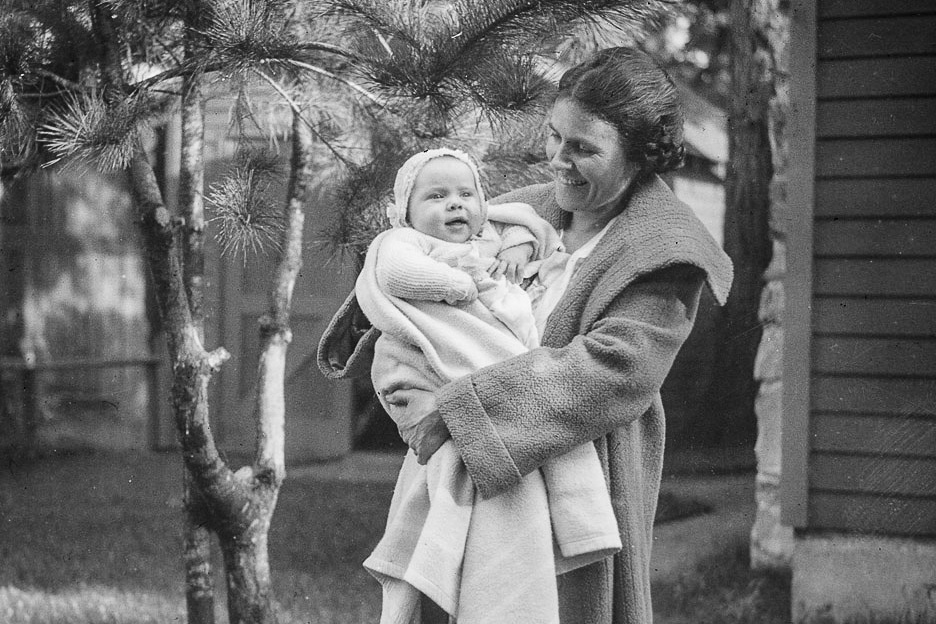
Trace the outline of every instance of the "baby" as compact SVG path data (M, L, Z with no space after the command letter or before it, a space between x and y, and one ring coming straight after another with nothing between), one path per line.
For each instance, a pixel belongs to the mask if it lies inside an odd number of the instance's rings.
M387 395L402 388L432 391L479 368L521 354L539 345L530 299L516 283L548 255L561 248L556 231L527 204L487 205L475 163L463 151L436 149L415 154L399 169L388 214L393 228L377 236L369 248L354 291L362 310L381 333L375 347L371 378L382 404L404 434L417 423L407 422L405 406L389 403ZM517 621L558 622L555 576L613 554L622 547L601 468L593 444L582 445L525 477L517 487L494 498L483 500L476 492L452 442L448 440L424 467L408 452L396 484L385 534L365 565L382 583L384 594L382 623L412 621L425 594L460 623Z

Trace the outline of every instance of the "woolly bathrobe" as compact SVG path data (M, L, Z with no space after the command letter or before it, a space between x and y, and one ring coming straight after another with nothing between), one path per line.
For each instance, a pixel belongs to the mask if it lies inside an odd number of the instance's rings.
M719 304L726 300L732 280L731 262L687 206L678 200L660 179L655 176L635 188L628 205L581 266L546 325L541 340L543 347L484 368L442 387L435 395L438 408L474 483L483 496L493 496L508 489L548 460L587 440L593 440L606 472L624 548L614 557L558 577L561 624L647 624L653 621L650 594L650 558L653 524L661 477L665 424L660 389L678 351L692 329L703 284L707 284ZM346 350L359 311L352 296L336 314L319 343L319 366L331 378L367 374L377 332L371 329ZM553 227L562 228L567 214L557 206L552 183L525 187L494 200L529 202Z
M414 452L407 455L396 484L384 536L363 565L383 584L382 624L407 624L416 620L422 593L464 624L522 621L546 624L558 622L557 575L617 553L621 544L603 473L594 445L586 443L547 463L501 495L486 500L479 497L450 441L435 453L427 466L418 466ZM401 386L435 391L446 383L538 345L529 300L523 291L502 278L496 282L474 263L482 257L493 259L502 240L488 221L479 236L466 243L450 243L403 226L380 233L369 247L355 290L356 298L369 320L383 333L376 344L371 379L385 409L397 422L399 406L386 403L385 393ZM555 231L523 203L492 206L489 217L504 224L526 225L523 231L538 231L535 260L540 260L559 245ZM472 279L478 283L479 297L472 302L461 302ZM458 267L466 259L474 278Z

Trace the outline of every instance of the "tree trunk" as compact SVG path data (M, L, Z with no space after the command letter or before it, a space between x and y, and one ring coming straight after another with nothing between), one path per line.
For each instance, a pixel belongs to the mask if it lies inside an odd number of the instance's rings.
M734 262L735 276L730 295L718 323L719 345L715 368L717 374L710 401L711 408L721 415L722 428L718 439L712 441L720 444L753 443L756 432L754 405L757 388L753 373L754 362L761 335L758 310L764 272L770 261L771 245L769 234L769 187L773 172L768 127L769 102L773 92L772 72L774 68L767 41L763 31L765 15L770 3L765 0L732 0L730 4L732 79L729 120L730 162L726 180L725 249Z
M224 560L227 586L228 606L228 616L230 624L276 624L278 620L271 582L268 555L268 533L275 507L280 484L274 479L266 478L256 479L251 471L238 472L237 477L247 477L256 486L242 510L242 514L233 525L220 529L219 540Z
M184 225L181 233L185 291L193 323L200 338L204 342L204 203L204 103L202 93L202 74L198 72L183 77L181 101L182 128L181 163L179 181L179 205ZM214 592L211 568L211 530L203 496L197 491L195 482L186 471L183 481L184 496L183 555L186 583L186 601L189 624L214 624ZM195 3L186 18L188 29L185 56L187 62L193 62L197 54L193 40L199 36L199 3Z

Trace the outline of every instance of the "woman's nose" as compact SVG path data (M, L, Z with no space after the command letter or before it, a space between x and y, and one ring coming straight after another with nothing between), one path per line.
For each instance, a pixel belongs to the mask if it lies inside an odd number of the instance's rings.
M550 159L549 164L552 168L556 169L569 168L570 163L566 149L562 146L558 146L554 151Z

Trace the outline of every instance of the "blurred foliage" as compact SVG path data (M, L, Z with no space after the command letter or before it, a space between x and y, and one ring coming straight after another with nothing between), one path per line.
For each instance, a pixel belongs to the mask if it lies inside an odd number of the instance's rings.
M659 37L649 38L648 47L661 61L671 74L717 105L724 107L728 99L730 86L728 33L730 25L727 0L691 0L684 3Z

